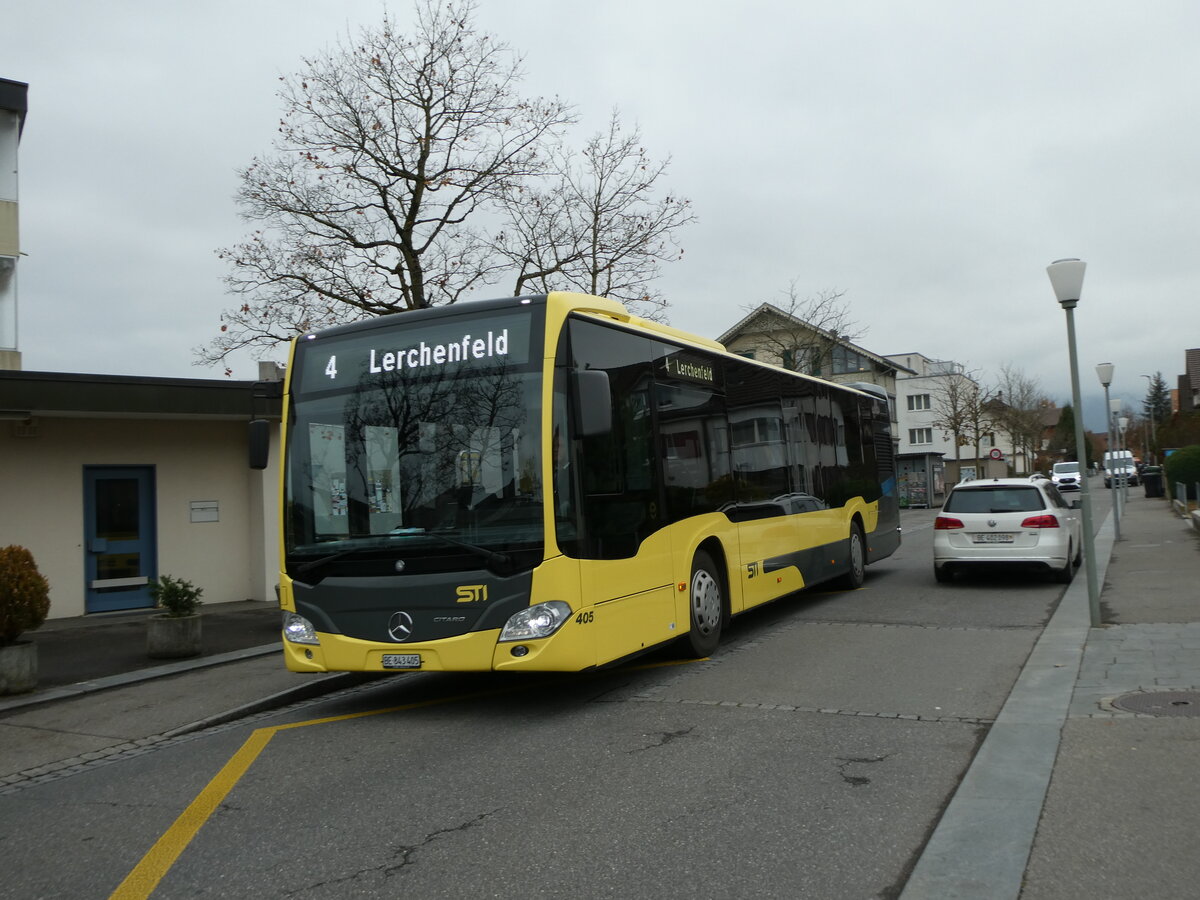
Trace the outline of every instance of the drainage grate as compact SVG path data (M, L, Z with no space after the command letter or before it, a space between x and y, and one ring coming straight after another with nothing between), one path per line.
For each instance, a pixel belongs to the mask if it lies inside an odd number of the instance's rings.
M1157 692L1137 692L1121 695L1111 701L1112 706L1127 712L1157 716L1191 716L1200 717L1200 691L1161 691Z

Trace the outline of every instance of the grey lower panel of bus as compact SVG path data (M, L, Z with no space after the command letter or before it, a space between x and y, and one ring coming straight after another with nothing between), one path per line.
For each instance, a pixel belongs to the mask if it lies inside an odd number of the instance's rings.
M763 560L763 573L767 574L789 567L795 567L803 576L805 586L810 586L833 579L845 573L848 569L848 542L840 541L835 543L797 551Z
M764 574L790 567L796 567L803 576L805 585L810 586L834 579L843 575L849 570L849 540L842 540L831 543L762 560ZM898 548L900 541L899 532L891 529L867 535L866 542L870 548L867 561L873 562L890 555Z
M476 631L502 627L509 617L529 604L533 574L526 573L504 578L485 571L470 571L431 575L349 578L329 577L314 585L294 581L293 594L297 612L309 620L317 630L380 643L418 642L442 639Z
M881 528L872 534L867 536L868 553L867 562L872 563L891 555L899 548L901 541L901 533L897 526L886 528Z

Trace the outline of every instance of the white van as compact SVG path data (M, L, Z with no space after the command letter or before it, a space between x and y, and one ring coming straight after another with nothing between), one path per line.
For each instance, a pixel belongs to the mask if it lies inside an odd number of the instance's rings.
M1138 483L1138 474L1131 450L1120 450L1113 452L1105 452L1103 462L1104 468L1105 488L1111 487L1113 478L1116 477L1118 485L1125 484L1135 487Z

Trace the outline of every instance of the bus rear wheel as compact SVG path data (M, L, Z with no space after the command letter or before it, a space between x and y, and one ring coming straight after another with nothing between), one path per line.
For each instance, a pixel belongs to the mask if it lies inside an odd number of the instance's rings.
M858 523L854 521L851 525L848 541L848 551L849 571L839 579L839 586L848 590L855 590L861 587L865 579L865 570L866 560L865 541L862 530Z
M710 555L704 551L698 551L693 561L689 589L689 631L686 637L686 647L690 655L698 658L711 655L719 645L724 615L724 597L720 572Z

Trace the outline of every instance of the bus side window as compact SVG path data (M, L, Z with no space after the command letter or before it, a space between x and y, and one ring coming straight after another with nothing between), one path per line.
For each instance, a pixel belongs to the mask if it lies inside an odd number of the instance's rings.
M607 373L612 417L609 432L582 437L576 444L581 477L580 516L582 527L579 556L604 559L627 558L635 555L642 540L664 523L659 502L659 481L649 400L651 377L651 340L642 336L579 319L570 322L571 367L577 370L599 370ZM576 422L582 414L575 408L570 414Z

